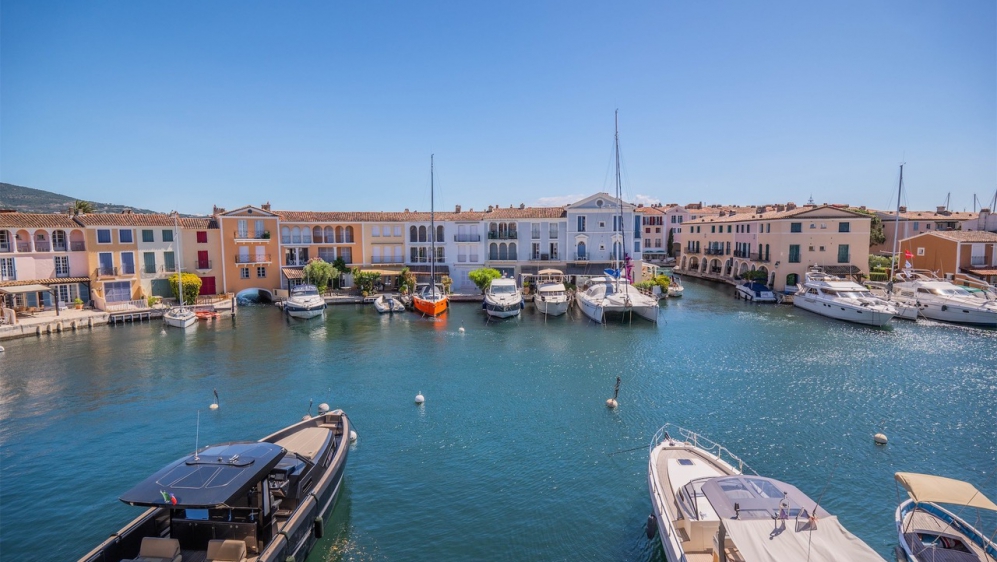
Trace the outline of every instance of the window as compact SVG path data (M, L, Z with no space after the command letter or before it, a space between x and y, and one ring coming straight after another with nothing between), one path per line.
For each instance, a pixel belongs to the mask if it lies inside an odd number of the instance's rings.
M68 256L55 256L55 273L56 277L68 277L70 273L69 272L69 260Z
M97 242L100 244L107 244L111 243L111 231L108 229L97 229Z
M155 253L153 252L143 252L143 273L148 274L155 274L156 270Z
M842 222L840 223L839 224L839 232L844 233L850 232L850 223L848 222Z
M402 236L402 227L399 225L397 225L393 227L393 236L398 237Z
M248 224L247 220L243 219L239 219L237 223L237 238L248 238Z
M749 224L747 225L746 226L746 233L750 233L751 231L751 225Z
M913 230L915 231L919 230L919 223L918 221L914 221L913 224Z
M131 275L135 273L135 267L134 254L131 252L122 252L121 257L122 275Z
M586 230L586 217L584 216L578 216L577 219L577 231L580 232L585 232Z
M712 227L711 225L711 233L715 233L716 232L716 228L714 224Z
M656 227L655 229L655 233L661 233L661 229L660 227ZM728 225L728 233L730 227Z
M816 229L816 223L811 223L809 228L812 229Z
M9 280L16 280L14 265L14 258L0 258L0 280L8 281Z
M800 245L790 245L789 248L789 260L788 258L789 263L800 263Z
M142 232L142 241L145 243L154 242L154 230L147 230L143 229Z
M199 243L206 243L208 242L207 237L207 232L205 231L197 231L196 236L196 242Z
M117 274L113 265L113 254L109 252L102 252L98 254L99 274L107 276Z
M918 247L917 250L916 255L920 256L924 256L925 254L925 248L923 247Z
M372 225L371 233L372 237L380 237L381 235L381 231L380 226L376 225L374 225L373 227Z
M727 233L731 233L732 227L732 225L727 225Z
M170 251L166 251L164 254L164 270L168 272L176 271L175 257L174 252Z
M824 252L825 250L825 246L819 246L819 250L820 252Z
M174 239L174 234L173 230L168 229L164 229L162 232L162 240L165 242L172 242ZM200 242L200 239L197 240Z
M259 278L265 278L266 276L266 267L262 266L257 266L256 271L258 279Z
M247 267L244 267L240 268L240 278L243 279L249 279L250 277L249 268Z
M849 263L849 245L845 244L841 244L838 248L838 257L837 259L838 263Z
M133 232L129 229L121 229L117 232L119 232L119 243L133 243Z
M792 223L791 222L791 227L790 232L795 233L803 232L802 231L802 223L796 222Z
M264 221L262 220L255 220L254 229L254 233L256 238L263 238L265 230Z
M531 239L540 239L541 226L540 223L531 223Z

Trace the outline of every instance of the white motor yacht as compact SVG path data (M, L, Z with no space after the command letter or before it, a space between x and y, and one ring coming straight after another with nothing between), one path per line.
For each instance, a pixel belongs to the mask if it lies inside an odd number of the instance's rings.
M561 271L553 269L545 269L539 271L534 283L536 287L533 303L538 311L549 316L559 316L566 313L571 302L564 283L564 277Z
M897 280L892 287L897 300L916 306L922 317L938 321L987 327L997 327L997 300L987 297L987 293L973 293L965 288L922 272L902 272L897 274Z
M792 304L805 310L836 319L878 327L887 324L898 312L894 305L873 295L869 289L860 284L815 270L806 272L804 284L799 285Z
M292 317L306 319L315 317L321 315L326 308L327 304L314 285L304 284L292 288L289 297L284 304L284 309L286 313Z
M756 562L782 560L885 562L872 549L842 526L838 519L793 485L755 474L743 461L722 446L691 431L668 424L656 433L649 450L648 482L654 513L648 527L659 535L667 559L672 562Z
M514 279L508 278L501 278L492 280L485 294L482 307L490 317L507 318L519 315L524 306L523 296Z
M740 299L741 298L751 302L766 303L775 303L777 300L774 292L765 285L761 283L751 281L747 281L736 287L735 296Z
M621 318L625 321L631 319L634 314L656 323L659 309L659 304L656 298L643 294L624 279L609 276L592 278L586 288L578 294L576 300L583 313L595 322L604 323L613 318Z
M940 504L959 506L960 513L969 508L997 511L997 505L969 483L942 477L924 474L898 472L894 475L897 483L907 491L910 499L903 501L896 510L895 517L900 546L908 560L915 562L951 561L956 562L980 562L997 560L997 545L985 534ZM975 520L980 521L982 517L977 512Z
M670 282L667 291L667 296L670 298L680 297L683 295L684 289L681 281L680 276L673 274L670 278Z

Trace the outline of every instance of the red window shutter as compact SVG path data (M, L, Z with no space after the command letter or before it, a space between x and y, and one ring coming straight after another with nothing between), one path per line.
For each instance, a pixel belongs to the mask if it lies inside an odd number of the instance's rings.
M197 239L197 243L207 243L207 232L205 231L199 231L196 233Z

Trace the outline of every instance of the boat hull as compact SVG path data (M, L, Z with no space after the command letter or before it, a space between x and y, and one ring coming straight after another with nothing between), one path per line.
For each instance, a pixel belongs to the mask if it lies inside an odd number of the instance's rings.
M296 305L289 303L285 303L285 312L291 317L303 319L308 319L316 317L322 314L325 310L327 305L324 304L320 305L306 306Z
M798 293L793 300L793 305L810 312L834 319L870 326L881 327L887 324L894 316L893 314L860 307L856 308L829 303Z
M496 302L490 299L486 296L482 306L488 316L496 318L509 318L519 316L524 304L521 298L514 300L510 300L506 302Z
M413 307L419 312L428 316L438 316L446 311L448 307L448 299L445 298L437 300L429 300L418 297L413 297Z
M920 303L919 308L921 316L929 319L948 323L961 324L983 327L997 328L997 309L993 310L982 309L977 307L971 307L956 303L943 304L939 303Z
M750 302L765 303L776 303L777 301L774 293L770 292L763 292L759 293L749 288L738 286L735 291L739 297Z
M564 315L568 310L570 303L567 299L559 300L541 299L539 296L534 298L534 305L537 311L549 316L557 316Z
M908 560L915 562L931 562L935 559L944 559L944 553L950 549L934 546L927 548L917 536L919 531L940 536L948 535L953 536L963 541L982 562L988 556L997 559L997 545L968 523L951 512L933 503L914 504L913 500L906 500L898 506L895 512L895 522L900 546ZM922 522L938 521L936 528L924 528L920 525L911 525L906 521L914 515L913 510L922 511L918 515ZM914 540L921 544L914 544Z
M164 314L164 322L171 327L186 328L191 326L196 323L197 317L194 312L186 310L182 312L175 312L173 309Z

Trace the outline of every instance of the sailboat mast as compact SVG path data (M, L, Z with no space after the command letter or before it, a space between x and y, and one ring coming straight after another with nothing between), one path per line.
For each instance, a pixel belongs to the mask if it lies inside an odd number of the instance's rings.
M619 225L621 236L621 244L620 253L624 252L626 247L624 221L621 181L620 160L619 135L618 130L618 108L614 114L614 134L615 156L615 166L616 196L618 200L619 218ZM618 272L617 283L623 274L624 275L625 262L623 262L623 268L620 267L621 257L618 253L614 251L614 264Z
M898 195L896 212L894 224L893 265L892 263L890 281L894 277L899 265L898 247L899 239L899 226L900 202L902 193L903 163L900 166L900 177L898 187Z
M431 223L430 236L431 246L430 267L431 271L430 286L430 291L426 294L435 295L435 234L434 193L434 155L431 153Z

